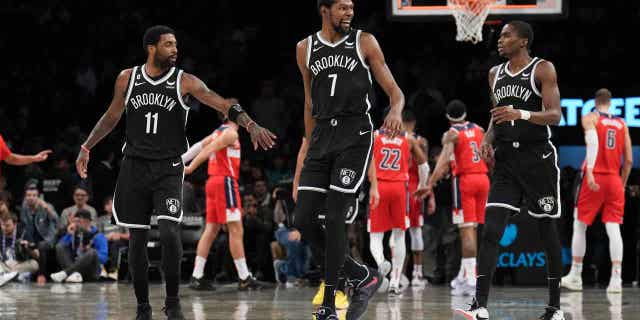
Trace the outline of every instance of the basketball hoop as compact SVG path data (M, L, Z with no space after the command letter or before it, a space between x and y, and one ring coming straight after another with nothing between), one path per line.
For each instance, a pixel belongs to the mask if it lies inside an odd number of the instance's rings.
M496 0L448 0L448 5L452 10L456 22L457 30L456 41L468 41L475 44L482 41L482 27L489 13L490 5L496 2Z

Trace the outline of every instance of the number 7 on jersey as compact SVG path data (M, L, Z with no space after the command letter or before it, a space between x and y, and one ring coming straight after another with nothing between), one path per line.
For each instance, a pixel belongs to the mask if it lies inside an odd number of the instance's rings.
M331 78L332 78L332 82L330 96L334 96L335 91L335 87L337 79L337 74L329 74L328 77Z

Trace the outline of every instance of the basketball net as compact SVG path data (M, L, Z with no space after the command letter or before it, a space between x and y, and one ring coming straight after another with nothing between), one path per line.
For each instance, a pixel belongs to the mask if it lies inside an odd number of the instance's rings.
M456 41L468 41L475 44L482 41L482 27L489 13L489 6L497 1L495 0L449 0L448 5L452 10L456 22L457 30Z

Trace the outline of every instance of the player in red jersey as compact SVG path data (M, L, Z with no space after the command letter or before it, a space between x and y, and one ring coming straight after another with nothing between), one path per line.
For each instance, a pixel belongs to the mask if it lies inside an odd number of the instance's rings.
M209 179L206 184L206 224L205 229L198 243L190 287L196 290L214 290L213 286L203 277L205 264L212 244L222 225L226 225L229 233L229 246L239 278L239 290L258 289L267 286L254 278L248 268L245 257L243 241L242 208L238 185L241 152L241 148L238 136L238 125L224 118L223 124L211 134L192 147L182 156L185 163L196 154L195 158L185 169L185 174L190 174L207 159Z
M446 115L452 127L443 135L443 149L428 185L430 189L442 178L451 166L453 193L453 223L458 225L462 244L461 250L462 256L461 266L459 274L451 283L453 295L472 295L475 291L476 280L477 224L484 224L484 215L489 189L488 169L479 152L479 147L484 136L484 130L477 124L466 121L466 106L461 100L453 100L447 105Z
M376 179L372 179L372 188L377 189L380 196L378 204L371 207L368 223L368 230L370 234L370 250L379 268L381 275L385 276L391 270L391 277L389 287L389 295L400 295L400 279L406 254L405 239L405 231L409 226L408 208L409 204L409 191L419 194L425 193L429 170L426 156L414 137L406 133L392 137L382 130L376 130L374 137L374 150L373 154L374 166L370 166L370 176L375 175ZM418 164L419 176L419 183L416 190L408 190L409 172L409 162L412 155ZM392 230L392 241L395 245L392 251L392 265L384 259L383 248L383 243L384 232Z
M582 124L585 132L586 156L582 174L583 179L579 188L577 201L574 213L574 222L572 242L572 266L568 275L562 278L561 285L566 288L573 290L582 290L582 263L586 248L586 229L594 220L596 216L600 211L602 221L605 225L608 237L612 268L611 276L607 291L611 293L618 293L622 292L621 268L623 253L623 244L619 226L623 220L625 200L624 191L633 162L632 155L632 145L628 128L622 119L607 113L610 106L611 94L608 89L601 89L596 92L595 101L597 110L586 115L582 119ZM624 162L620 171L622 157Z
M410 197L409 204L409 222L410 224L409 231L413 263L414 262L411 283L412 286L421 286L425 284L422 272L422 253L424 249L423 237L422 232L424 208L424 200L417 197ZM428 143L425 138L415 133L416 123L416 118L414 113L407 109L403 111L403 125L408 134L416 139L424 154L428 154ZM409 190L417 190L419 183L419 164L415 158L411 157L409 161Z
M11 165L20 166L27 165L36 162L41 162L47 160L48 156L53 151L49 150L44 150L34 155L23 155L12 152L6 144L1 134L0 136L0 162L4 162Z

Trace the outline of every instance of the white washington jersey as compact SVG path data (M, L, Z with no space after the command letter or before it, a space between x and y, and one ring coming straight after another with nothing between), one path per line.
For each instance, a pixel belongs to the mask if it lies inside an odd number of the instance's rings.
M509 62L499 65L494 80L492 91L496 102L496 106L506 106L511 105L516 109L520 109L534 112L543 111L544 109L541 93L537 86L535 79L535 71L538 64L543 60L536 57L520 71L514 74L508 70ZM506 142L544 142L551 138L551 131L549 126L535 124L529 121L518 119L519 120L504 122L494 126L496 140Z
M126 140L122 152L127 156L149 159L166 159L181 156L188 148L185 128L189 109L184 102L180 90L182 71L173 67L159 79L154 80L146 74L144 65L140 67L133 67L126 96Z
M361 30L352 30L336 43L331 43L322 38L319 32L309 36L307 40L307 66L310 71L312 78L311 84L312 114L315 119L327 119L346 116L363 115L367 113L370 107L368 97L372 84L369 68L364 61L360 48L360 40Z

